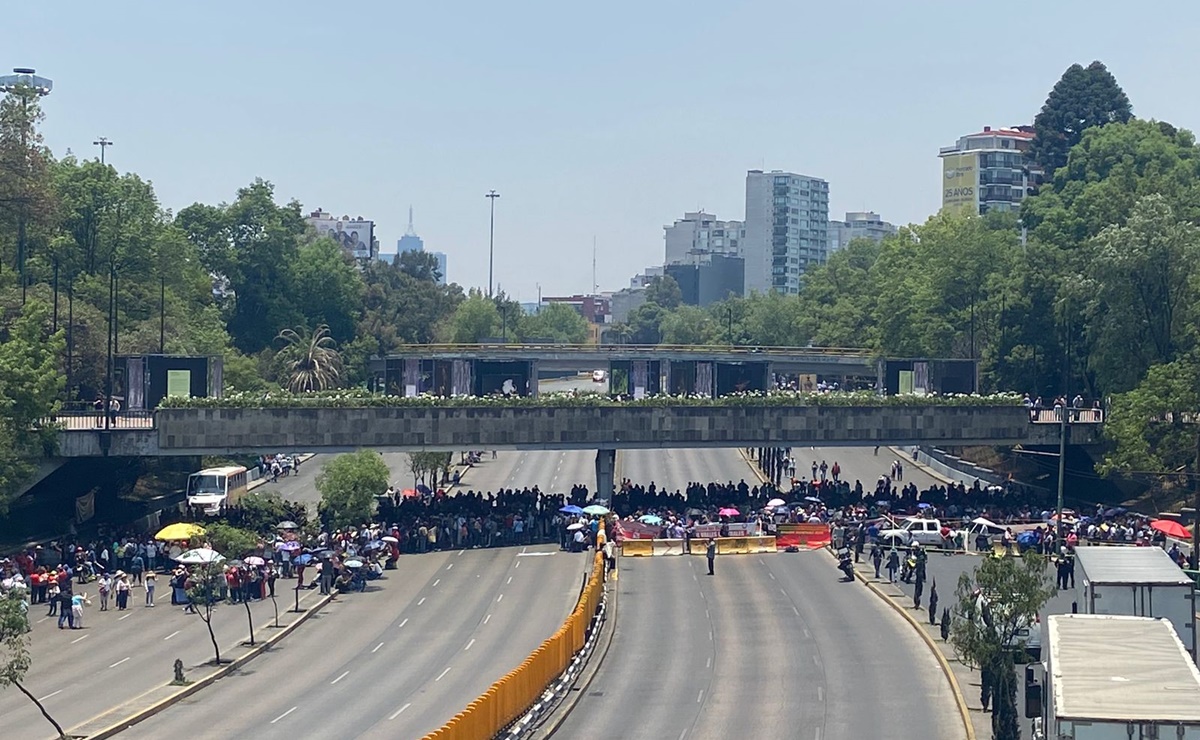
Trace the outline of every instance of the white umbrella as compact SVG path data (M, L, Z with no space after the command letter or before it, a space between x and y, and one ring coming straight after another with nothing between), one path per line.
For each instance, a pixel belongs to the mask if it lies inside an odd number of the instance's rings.
M362 568L364 564L362 560L358 559L350 559L345 562L345 566L352 569Z
M243 559L246 564L254 566L261 566L265 565L265 561L263 558L256 556L249 556Z
M765 505L769 508L774 508L780 506L784 506L786 502L780 498L773 498Z
M225 557L211 548L198 548L184 552L174 559L178 562L184 564L206 564L219 562L225 559Z
M585 526L583 523L576 522L576 523L570 525L566 528L570 531L573 531L581 529Z
M610 513L606 507L598 504L593 504L584 508L583 510L584 514L601 516Z
M381 541L388 542L394 544L398 544L398 539L395 537L388 535L389 536L384 536L380 538Z

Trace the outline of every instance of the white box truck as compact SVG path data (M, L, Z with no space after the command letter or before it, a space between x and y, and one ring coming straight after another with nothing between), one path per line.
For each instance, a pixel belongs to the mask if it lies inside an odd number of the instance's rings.
M1200 740L1200 673L1169 622L1150 618L1075 614L1050 616L1046 622L1044 696L1040 722L1035 721L1034 738L1040 740Z
M1194 584L1161 548L1153 547L1094 546L1077 548L1076 553L1076 606L1079 613L1087 614L1140 616L1168 619L1188 651L1195 661L1197 650Z

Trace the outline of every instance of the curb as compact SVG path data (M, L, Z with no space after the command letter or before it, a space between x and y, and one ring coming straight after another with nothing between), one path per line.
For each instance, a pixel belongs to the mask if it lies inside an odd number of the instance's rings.
M902 605L885 593L855 569L855 576L877 596L886 602L914 628L936 659L952 690L968 740L977 740L970 712L960 686L947 659L937 644L924 628Z
M295 619L269 638L259 643L247 653L171 695L95 733L84 736L88 740L101 740L112 737L126 729L156 715L244 665L265 651L290 633L332 600L333 595L328 595L315 603ZM72 730L68 730L66 735L79 737ZM170 686L170 683L164 683L159 688ZM79 726L87 725L86 721Z
M737 450L739 455L747 465L755 476L759 479L760 485L765 484L770 482L764 473L758 467L747 453L744 448L739 447Z
M945 485L957 485L959 481L938 472L924 463L912 458L912 454L892 446L887 447L894 453L907 465L911 465L927 475Z
M577 686L572 686L570 692L573 696L561 703L542 725L538 727L532 737L542 740L552 737L571 714L585 694L601 667L614 640L618 613L617 581L609 580L613 587L610 594L611 600L602 630L606 632L598 651L593 653ZM619 572L619 566L613 573Z

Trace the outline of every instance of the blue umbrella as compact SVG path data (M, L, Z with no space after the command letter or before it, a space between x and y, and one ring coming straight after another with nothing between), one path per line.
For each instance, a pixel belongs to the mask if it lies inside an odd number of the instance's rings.
M386 543L380 540L376 540L368 543L364 548L364 550L368 550L380 549L386 547Z
M1035 544L1037 540L1037 535L1035 531L1031 530L1027 530L1017 535L1017 544L1029 546Z
M579 515L583 513L583 509L577 506L573 505L568 505L563 507L558 510L562 513Z
M663 519L657 515L650 514L640 517L639 520L641 522L652 525L657 525L662 523Z
M930 508L932 505L928 503L924 502L922 502L918 504L918 508L923 509Z
M305 553L296 557L293 561L296 565L306 565L312 562L314 556L310 553Z

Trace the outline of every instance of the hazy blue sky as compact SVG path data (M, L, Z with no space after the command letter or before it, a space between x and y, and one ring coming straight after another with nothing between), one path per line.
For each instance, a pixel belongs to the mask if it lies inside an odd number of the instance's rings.
M663 258L662 226L701 206L723 218L742 218L746 169L786 169L829 179L832 216L865 207L896 223L921 222L940 205L938 148L982 127L1029 123L1068 64L1102 59L1119 79L1138 114L1197 129L1200 4L1066 0L1044 3L903 2L626 2L276 2L134 3L11 3L6 7L2 67L31 66L55 81L44 131L54 152L95 156L98 135L114 139L108 161L152 180L165 207L228 200L255 176L271 180L281 201L296 198L307 208L375 219L380 242L394 249L412 204L427 249L448 252L450 279L468 286L487 281L488 189L497 189L496 280L509 292L532 301L539 282L546 294L586 291L590 288L592 238L599 244L598 282L603 290L624 287L632 274Z

